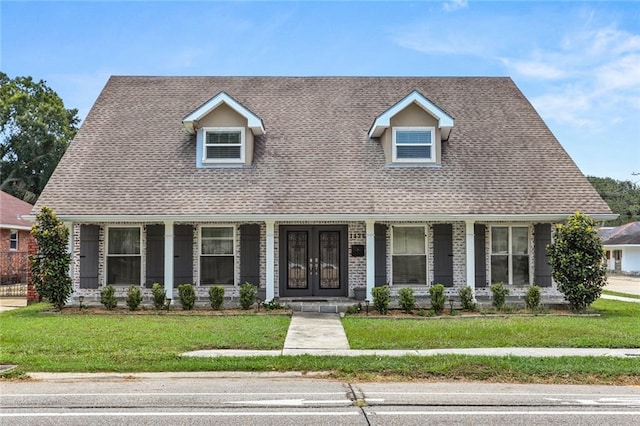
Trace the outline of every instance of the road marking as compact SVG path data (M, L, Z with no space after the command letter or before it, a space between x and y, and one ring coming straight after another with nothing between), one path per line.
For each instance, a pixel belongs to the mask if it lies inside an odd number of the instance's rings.
M281 400L266 400L244 401L226 401L225 404L238 404L261 405L286 406L298 406L313 405L334 404L351 405L353 402L347 399L341 400L317 400L295 399L283 399Z
M540 415L577 415L600 416L625 416L629 415L636 416L640 415L640 411L537 411L533 410L525 411L380 411L373 411L365 410L365 415L394 416L392 415L403 416L428 416L451 415L467 415L480 416L484 415L491 416L531 415L539 416Z
M34 413L0 413L0 418L18 418L41 417L169 417L186 416L195 417L199 416L206 417L215 417L232 416L237 417L241 416L245 417L254 416L345 416L358 416L362 413L359 411L329 412L309 412L305 411L297 412L133 412L129 413L125 412L80 412L64 413L56 412Z
M518 396L579 396L586 397L593 396L593 394L585 393L537 393L515 392L399 392L377 391L361 391L368 395L378 394L383 395L434 395L477 396L485 396L489 395L504 396L511 396L509 395ZM639 398L639 394L616 394L615 397Z
M344 392L256 392L252 393L242 392L203 392L181 393L167 392L145 393L136 392L134 393L39 393L17 394L2 394L3 397L36 397L59 396L65 397L102 396L109 396L114 397L121 396L125 397L134 396L241 396L245 395L249 396L270 395L344 395L346 391Z
M575 400L575 401L584 405L595 405L618 406L629 405L636 406L640 406L640 398L602 398L595 400L585 400L579 399ZM568 402L564 402L565 404Z

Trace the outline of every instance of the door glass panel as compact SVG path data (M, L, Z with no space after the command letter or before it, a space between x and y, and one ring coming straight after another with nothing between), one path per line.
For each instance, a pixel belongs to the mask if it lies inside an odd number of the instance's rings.
M340 288L340 282L339 278L340 274L340 264L339 260L340 256L340 232L336 231L320 231L319 236L319 287L323 289L334 288Z
M305 231L289 231L287 234L287 282L287 287L291 289L301 289L308 288L307 271L308 247L308 233Z

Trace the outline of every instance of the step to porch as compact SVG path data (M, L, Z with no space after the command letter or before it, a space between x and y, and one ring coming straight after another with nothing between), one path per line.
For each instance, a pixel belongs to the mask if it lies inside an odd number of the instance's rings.
M360 302L356 300L348 298L321 298L317 299L311 298L280 298L279 303L288 305L295 312L331 313L339 313L344 312L351 306Z

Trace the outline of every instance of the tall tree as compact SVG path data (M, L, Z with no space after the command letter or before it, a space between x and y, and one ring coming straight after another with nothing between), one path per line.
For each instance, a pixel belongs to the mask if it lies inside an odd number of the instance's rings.
M0 72L0 189L28 202L35 203L70 142L76 134L79 121L76 109L66 109L62 100L44 81L35 82L31 77L18 77L11 79L4 73Z
M593 186L603 199L609 206L613 213L619 214L618 219L607 222L607 225L616 226L636 221L640 221L640 186L630 181L621 181L610 178L605 178L589 176L588 179Z

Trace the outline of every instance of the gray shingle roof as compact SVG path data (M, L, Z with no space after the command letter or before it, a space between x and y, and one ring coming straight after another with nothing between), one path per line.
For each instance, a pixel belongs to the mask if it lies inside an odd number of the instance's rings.
M35 206L51 205L59 215L121 214L138 215L261 214L509 214L610 213L608 208L550 132L529 102L509 78L268 77L111 77ZM443 142L442 168L387 168L381 143L366 136L375 118L415 89L451 115L456 122L448 142ZM243 169L196 169L195 136L187 134L180 120L222 90L263 119L267 135L257 137L253 168Z

